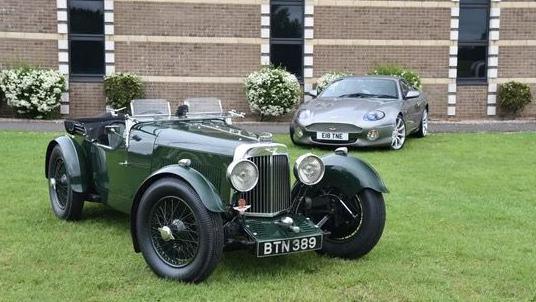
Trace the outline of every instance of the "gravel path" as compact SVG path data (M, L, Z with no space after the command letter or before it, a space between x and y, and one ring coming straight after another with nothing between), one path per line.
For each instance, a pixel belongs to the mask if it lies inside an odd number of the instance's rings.
M536 131L536 120L493 121L484 120L480 121L465 121L461 122L445 121L430 121L430 132L437 133L468 132L517 132ZM28 120L14 119L8 119L0 118L0 130L31 131L63 131L63 120L45 121ZM289 123L242 122L235 124L240 127L252 131L260 132L283 133L288 133Z

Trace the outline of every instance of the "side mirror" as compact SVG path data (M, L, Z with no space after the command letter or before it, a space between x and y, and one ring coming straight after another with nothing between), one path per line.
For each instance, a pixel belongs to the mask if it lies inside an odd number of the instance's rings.
M319 95L318 94L316 90L313 90L305 92L305 95L310 96L313 98L315 98Z
M421 93L420 92L420 91L415 90L411 90L407 92L405 97L406 99L410 99L419 97Z
M187 105L179 105L176 111L176 116L179 117L185 117L189 110L189 106Z

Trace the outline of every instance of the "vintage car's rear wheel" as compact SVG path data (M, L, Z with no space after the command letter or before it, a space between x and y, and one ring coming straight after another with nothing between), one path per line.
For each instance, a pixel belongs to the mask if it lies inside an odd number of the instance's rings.
M59 145L56 145L52 151L49 160L48 173L49 191L49 195L53 212L58 218L66 220L78 220L81 216L83 206L83 202L78 193L74 192L71 187L71 181L68 173L65 159Z
M311 196L309 206L304 201L297 207L297 212L301 213L312 219L314 223L320 225L321 229L328 233L324 238L323 247L319 252L333 256L352 259L361 257L371 251L380 239L383 231L385 220L385 206L382 194L370 189L365 189L358 194L350 197L341 192L338 188L331 188L318 191Z
M217 265L221 257L223 249L223 229L220 215L208 211L203 204L197 194L189 185L178 179L172 178L164 178L156 182L147 189L141 198L136 218L136 233L142 254L152 270L161 277L188 282L200 282L207 278Z

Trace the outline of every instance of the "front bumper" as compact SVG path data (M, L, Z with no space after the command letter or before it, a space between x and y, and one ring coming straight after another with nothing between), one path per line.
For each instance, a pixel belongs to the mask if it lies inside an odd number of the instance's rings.
M296 123L292 123L290 131L293 141L300 144L312 145L335 146L353 146L357 147L378 146L387 146L391 144L392 135L394 128L394 124L390 124L392 123L359 127L361 129L357 132L348 132L348 141L333 141L319 140L316 138L317 132L308 130L307 128ZM372 140L367 137L368 133L373 130L377 131L378 135L376 139ZM298 127L301 131L302 135L300 137L299 135Z

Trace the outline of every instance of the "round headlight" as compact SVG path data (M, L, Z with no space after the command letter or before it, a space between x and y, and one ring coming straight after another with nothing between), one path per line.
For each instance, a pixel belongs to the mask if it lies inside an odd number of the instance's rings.
M381 119L385 117L385 113L384 112L379 110L375 110L375 111L368 112L364 117L365 120L370 121L376 121Z
M240 160L230 164L227 170L227 176L233 188L240 192L244 192L252 190L256 185L258 181L259 175L257 166L251 161L247 160Z
M296 161L294 168L294 172L297 178L303 183L307 185L312 185L317 184L321 180L323 176L325 171L325 167L323 162L318 156L311 154L306 154L299 157Z

